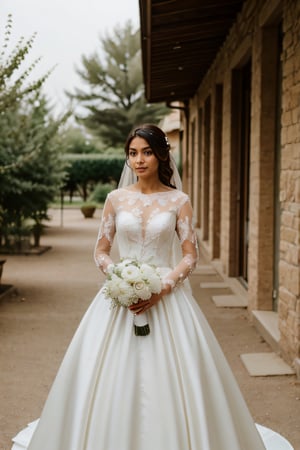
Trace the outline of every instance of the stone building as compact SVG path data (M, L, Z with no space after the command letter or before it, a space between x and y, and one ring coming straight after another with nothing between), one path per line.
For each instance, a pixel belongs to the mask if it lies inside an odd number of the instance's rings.
M184 190L190 194L194 208L201 246L220 272L239 283L247 297L250 317L275 350L300 373L300 102L300 0L261 0L200 2L196 0L174 1L152 0L145 2L140 0L143 66L146 96L149 102L163 101L171 105L178 101L181 120L181 150Z

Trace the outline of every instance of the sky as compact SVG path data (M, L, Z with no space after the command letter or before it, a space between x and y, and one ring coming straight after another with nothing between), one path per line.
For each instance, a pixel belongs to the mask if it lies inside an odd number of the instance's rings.
M3 33L8 13L12 14L13 22L11 43L10 48L22 36L28 38L37 33L32 49L29 53L27 62L32 62L40 56L42 60L34 70L31 79L36 79L55 66L55 69L45 83L44 91L49 99L54 105L54 110L58 113L63 112L70 102L63 91L70 90L75 87L84 87L74 67L81 67L81 55L90 55L100 48L99 37L103 37L113 32L114 28L124 25L129 18L135 26L139 28L139 13L138 0L0 0L0 43L3 44ZM28 64L24 62L24 67Z

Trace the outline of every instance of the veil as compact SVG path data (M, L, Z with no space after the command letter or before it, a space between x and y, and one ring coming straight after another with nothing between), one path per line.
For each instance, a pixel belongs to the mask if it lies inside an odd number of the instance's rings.
M137 177L134 172L129 166L126 161L123 168L118 185L118 188L123 188L137 182Z

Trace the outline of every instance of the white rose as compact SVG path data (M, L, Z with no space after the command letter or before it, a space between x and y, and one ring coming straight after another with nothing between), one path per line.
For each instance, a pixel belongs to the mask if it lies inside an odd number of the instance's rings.
M140 272L144 280L148 280L155 272L155 269L151 266L149 264L143 263L140 267Z
M140 280L141 280L141 276L139 268L133 265L129 265L124 268L121 273L122 278L129 281L130 282L136 282Z
M126 281L122 279L118 282L118 287L121 295L128 293L129 296L132 291L132 288L130 284Z
M133 302L137 300L137 298L133 288L131 286L129 287L128 287L126 291L122 292L118 297L118 301L121 305L126 307L130 306Z
M107 280L105 286L107 294L113 298L115 298L118 296L119 292L119 282L121 281L119 277L118 277L114 274L112 274L110 279Z
M155 275L152 275L148 280L149 285L149 289L150 289L152 293L156 293L156 294L161 292L162 288L162 282L159 276Z
M134 283L133 287L136 295L141 299L144 300L148 300L151 296L152 295L150 290L147 284L142 281L141 281Z

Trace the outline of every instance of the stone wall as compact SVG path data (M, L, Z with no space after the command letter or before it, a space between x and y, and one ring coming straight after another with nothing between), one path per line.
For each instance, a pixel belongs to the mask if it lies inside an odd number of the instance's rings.
M281 170L280 191L281 211L280 252L280 262L279 271L280 277L279 300L279 324L281 336L280 345L285 354L292 360L300 357L300 1L285 1L283 15L283 30L284 34L282 59L283 65L282 99Z
M190 117L194 122L193 128L197 134L193 139L201 158L205 153L205 113L207 101L211 100L209 183L209 230L200 230L200 235L204 240L203 245L211 259L220 258L225 275L234 276L238 274L237 260L238 246L236 237L238 222L237 203L239 194L236 179L238 165L237 158L237 131L238 111L236 104L236 74L247 62L251 61L251 120L250 139L249 214L248 288L249 310L274 310L273 297L278 294L278 323L281 335L280 350L289 363L295 362L300 355L300 134L300 2L293 0L247 0L215 60L199 87L196 95L190 102ZM200 180L197 172L192 171L193 162L189 156L196 153L189 148L191 144L191 123L184 122L184 128L190 132L185 134L183 162L189 169L185 185L187 192L193 186L193 206L201 210L199 224L203 226L204 213L203 206L207 200L204 179ZM216 112L216 93L217 85L222 93L222 110ZM217 158L221 158L221 170L216 164ZM276 199L276 184L280 203ZM274 289L278 278L278 290Z

